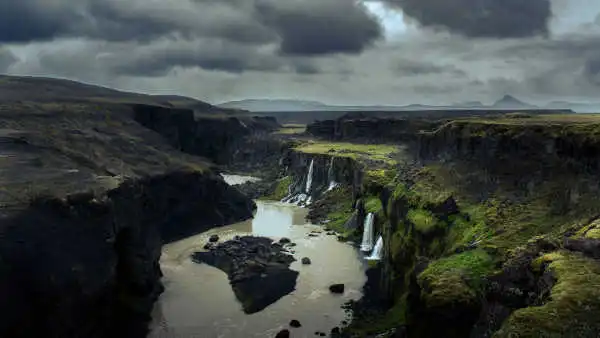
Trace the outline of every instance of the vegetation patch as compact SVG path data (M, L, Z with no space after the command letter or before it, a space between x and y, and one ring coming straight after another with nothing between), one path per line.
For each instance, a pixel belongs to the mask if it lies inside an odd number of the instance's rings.
M331 229L343 235L350 235L352 231L345 228L346 223L353 215L351 191L348 187L338 187L326 194L323 199L317 202L313 206L326 212L325 219L329 222L325 225L330 229Z
M287 196L289 191L289 186L293 183L293 179L290 175L280 179L275 183L275 187L272 193L260 198L264 200L274 200L279 201Z
M396 178L396 174L394 170L386 169L376 169L372 170L367 170L365 173L364 182L365 188L369 191L380 190L393 182Z
M311 154L326 154L339 157L348 157L357 160L362 160L360 159L375 161L379 161L385 164L394 164L397 162L393 159L393 155L397 152L397 146L381 144L364 144L342 143L331 143L310 141L306 143L301 144L295 148L298 151Z
M547 269L557 280L551 291L551 296L548 302L542 306L520 309L514 312L494 337L600 337L600 277L600 265L597 261L585 257L580 254L566 251L560 251L543 256L532 264L539 266L541 260L549 264Z
M407 216L408 220L414 225L417 231L423 234L428 234L434 231L445 227L445 224L434 216L430 211L422 209L409 209Z
M368 196L365 200L365 211L368 213L378 213L382 210L382 206L381 201L378 197L374 196Z
M275 131L274 134L284 135L288 135L303 134L306 130L306 125L302 124L283 124L281 128Z
M427 268L419 275L418 280L420 285L428 285L434 289L438 288L439 296L448 295L445 297L452 297L453 293L458 292L463 295L475 295L476 292L480 292L483 286L483 278L493 273L495 264L491 256L485 251L481 249L476 249L436 260L429 264ZM451 290L455 287L468 287L470 290Z
M484 218L476 217L469 217L468 221L464 215L453 215L449 216L449 224L450 222L449 230L445 238L446 244L446 253L455 252L457 249L466 247L471 245L475 245L488 239L493 235L493 231L486 225Z

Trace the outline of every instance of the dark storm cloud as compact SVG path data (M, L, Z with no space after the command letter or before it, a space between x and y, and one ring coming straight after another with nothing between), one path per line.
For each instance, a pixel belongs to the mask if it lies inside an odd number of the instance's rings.
M424 26L436 28L443 28L455 33L470 37L517 38L548 34L548 24L552 16L550 0L383 0L388 4L401 7L404 13Z
M368 14L364 6L353 1L345 0L292 0L288 1L274 0L258 1L256 8L259 19L266 25L273 28L281 38L280 52L285 55L302 55L306 56L323 54L340 53L356 54L361 52L382 36L382 29L377 19Z
M11 65L17 61L17 59L13 53L9 50L5 48L0 47L0 73L2 73L6 72Z
M84 38L115 42L137 41L147 43L163 37L169 37L175 39L214 38L256 45L280 43L280 53L287 55L312 55L336 53L359 53L381 36L382 30L377 19L370 15L364 6L352 0L221 0L175 0L162 2L138 0L81 0L76 2L68 0L2 0L6 3L0 12L0 43L25 43L35 41L48 41L58 38Z
M391 69L396 73L400 75L412 76L425 75L431 75L448 74L456 76L466 76L466 72L460 69L453 65L442 65L426 62L416 61L407 59L403 59L394 63Z
M215 70L233 73L241 73L245 71L277 71L283 66L280 59L267 53L261 53L251 47L242 44L228 43L215 39L202 39L190 41L180 41L162 40L150 45L117 44L109 48L104 47L104 53L94 59L93 66L100 68L102 72L118 76L122 75L129 76L158 77L167 75L173 68L192 68L197 67L207 70ZM88 62L94 55L98 55L96 45L96 52L93 46L83 50L74 56L65 59L65 55L61 53L45 54L40 57L40 62L45 68L56 69L67 69L77 63L81 67L86 67L83 63Z
M68 0L45 1L41 0L4 0L0 12L0 42L9 43L23 43L50 40L63 37L80 37L111 41L149 41L160 36L207 37L221 37L228 40L252 43L264 43L277 39L275 34L252 18L251 6L243 6L225 1L220 2L212 1L183 0L164 2L149 2L141 0L81 0L76 2Z
M39 0L3 0L0 6L0 42L9 43L48 40L65 33L71 21L78 20L77 15L75 11L59 4L55 4L47 7Z

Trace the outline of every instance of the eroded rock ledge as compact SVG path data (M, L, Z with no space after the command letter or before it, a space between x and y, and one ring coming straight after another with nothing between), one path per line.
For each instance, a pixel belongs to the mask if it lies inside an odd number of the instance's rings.
M192 255L192 260L197 263L205 263L223 270L228 276L235 295L241 303L245 313L250 314L258 312L295 290L296 281L299 272L289 269L290 264L297 260L284 249L284 245L268 238L260 237L245 236L225 242L211 248L209 252L197 252Z
M4 314L0 327L0 337L145 337L153 303L163 289L160 281L161 273L158 261L161 253L162 237L166 240L173 240L192 232L198 233L211 227L251 217L254 204L215 175L189 172L176 172L144 179L127 181L105 194L79 193L65 198L38 196L25 209L12 211L0 222L0 312Z

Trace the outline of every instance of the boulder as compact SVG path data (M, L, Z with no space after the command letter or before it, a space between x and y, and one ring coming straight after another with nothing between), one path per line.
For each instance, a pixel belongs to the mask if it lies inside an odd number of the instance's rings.
M310 265L312 263L310 259L311 258L305 257L303 257L301 261L303 265Z
M284 329L282 330L276 334L275 338L289 338L290 336L290 331L286 329Z
M289 327L297 328L301 327L301 325L299 321L297 320L291 320L289 324L291 326Z
M214 243L219 241L219 236L217 235L211 235L209 239L210 244L211 243Z
M343 284L334 284L330 286L329 289L331 293L339 294L343 294L345 289L345 285Z

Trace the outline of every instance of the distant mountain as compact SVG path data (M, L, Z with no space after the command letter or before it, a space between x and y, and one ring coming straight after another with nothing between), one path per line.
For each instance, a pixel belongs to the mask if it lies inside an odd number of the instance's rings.
M134 103L158 105L168 107L192 109L201 112L230 112L194 98L175 95L151 95L122 91L110 88L63 79L41 77L0 75L0 102L32 101L39 102L57 102L66 101L73 102Z
M501 109L531 109L538 108L537 106L526 103L521 101L510 95L506 95L494 103L490 108Z
M228 102L217 105L222 108L235 109L242 109L257 112L291 112L314 111L404 111L430 110L453 109L531 109L539 107L521 101L510 95L506 95L491 105L485 105L478 101L471 101L449 105L433 105L413 104L401 106L375 105L366 105L362 106L354 105L350 106L334 105L328 105L320 102L299 100L273 99L250 99Z
M246 100L232 101L223 103L218 105L218 107L232 109L240 109L258 112L296 111L310 111L327 110L330 106L327 105L320 102L299 100L277 99L269 100L271 99L244 99Z

